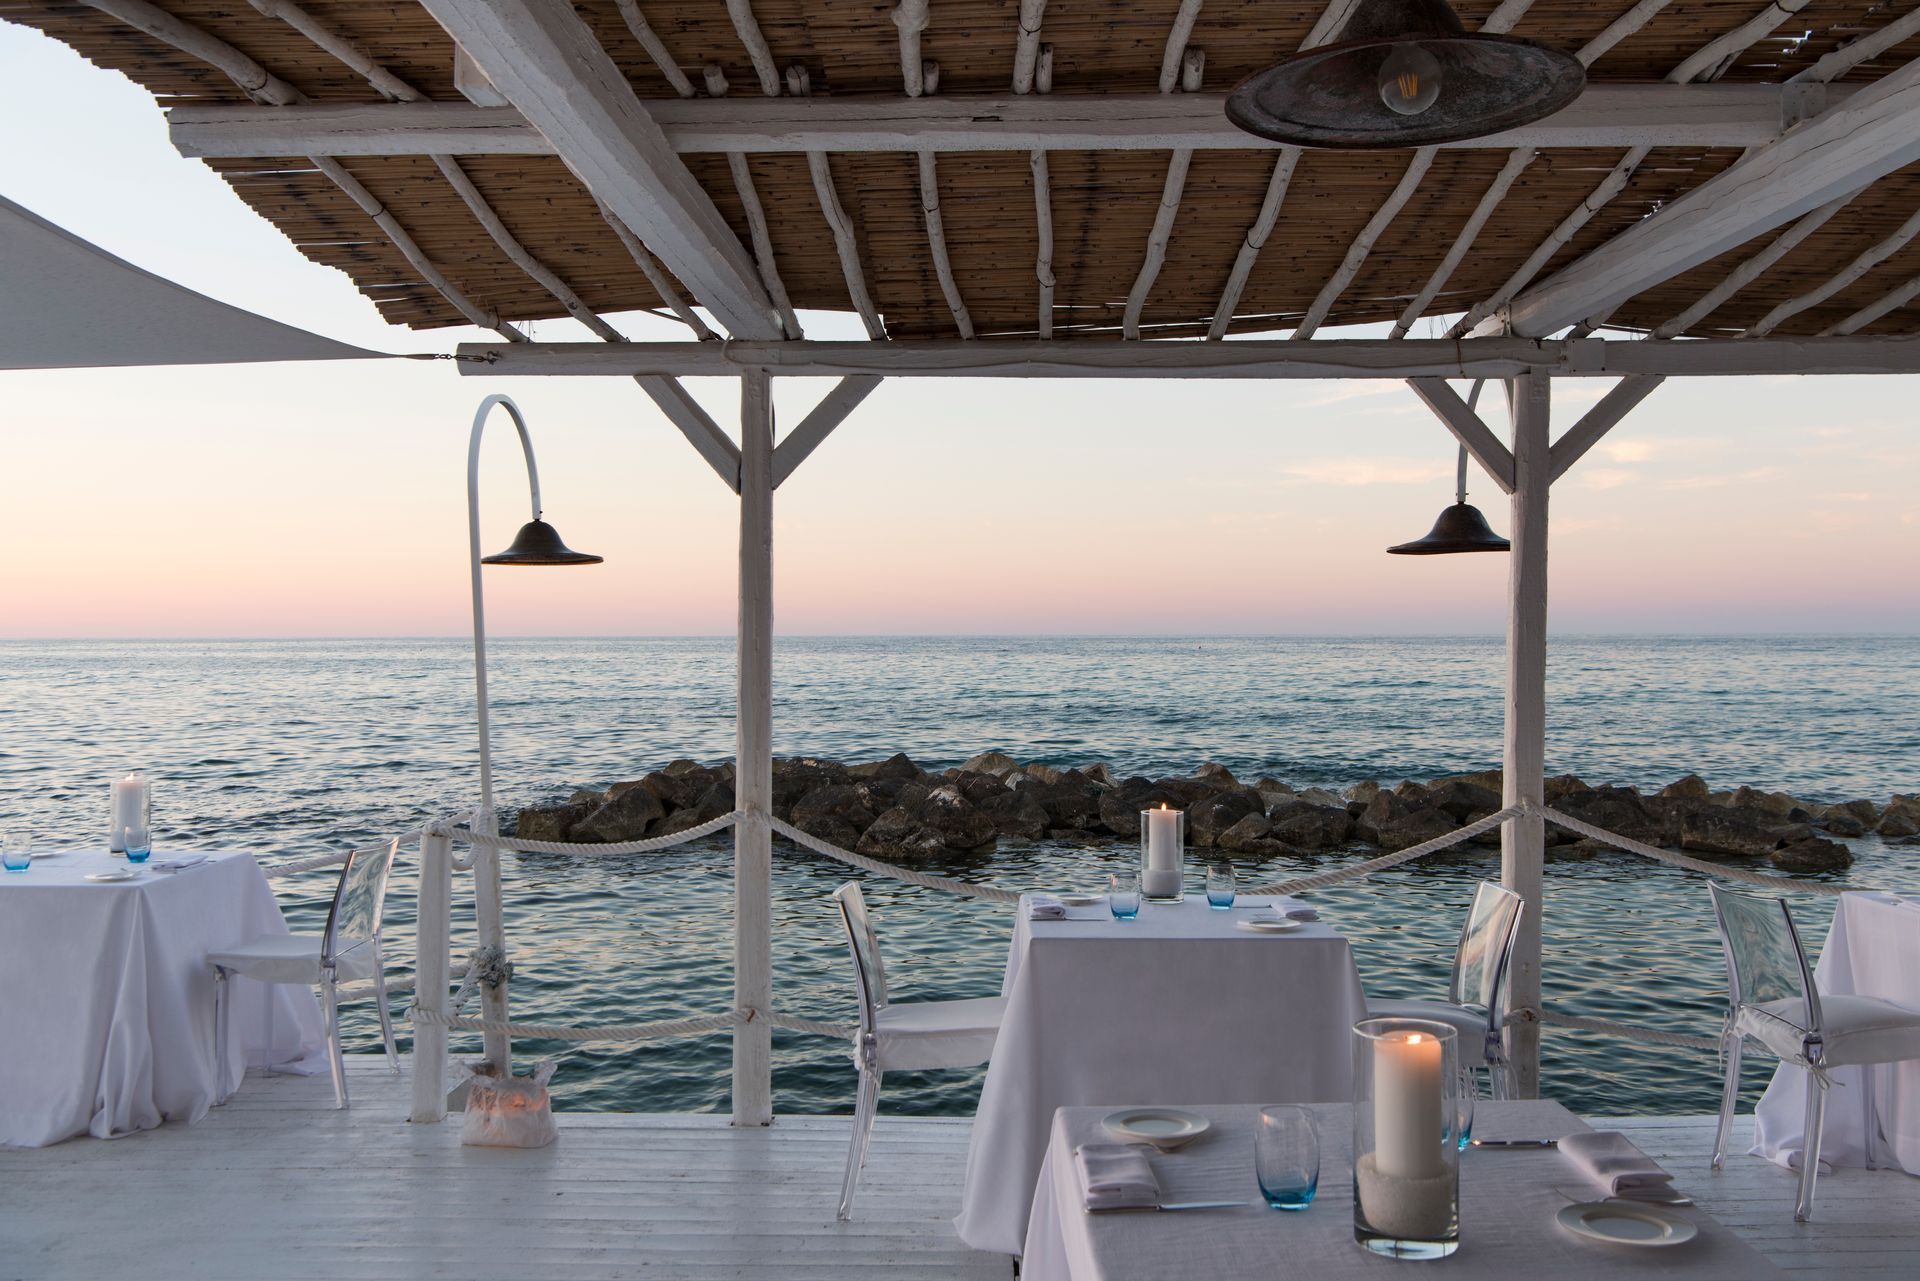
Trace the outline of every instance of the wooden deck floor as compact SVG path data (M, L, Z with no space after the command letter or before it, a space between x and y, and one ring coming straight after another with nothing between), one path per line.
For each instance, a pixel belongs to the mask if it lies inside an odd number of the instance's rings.
M849 1122L842 1118L783 1118L769 1131L735 1131L715 1116L561 1113L559 1144L530 1152L462 1147L458 1119L439 1127L406 1126L404 1084L375 1058L354 1063L355 1108L336 1113L325 1078L257 1077L206 1121L103 1142L86 1138L39 1150L0 1149L0 1281L136 1278L146 1281L256 1281L260 1278L482 1278L867 1279L1010 1278L1008 1260L967 1250L952 1235L970 1123L964 1119L881 1118L855 1222L837 1226L832 1215ZM1711 1117L1597 1119L1594 1124L1627 1130L1700 1204L1786 1268L1814 1275L1907 1278L1920 1274L1920 1180L1895 1172L1841 1171L1823 1179L1816 1223L1792 1223L1793 1175L1756 1159L1737 1156L1719 1176L1706 1170Z

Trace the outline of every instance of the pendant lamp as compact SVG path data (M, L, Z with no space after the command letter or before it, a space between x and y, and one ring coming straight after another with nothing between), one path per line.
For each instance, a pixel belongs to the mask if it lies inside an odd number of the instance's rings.
M1493 531L1482 512L1467 502L1466 482L1468 467L1468 452L1463 444L1458 451L1456 475L1456 502L1443 511L1428 534L1419 539L1387 548L1388 554L1421 555L1510 551L1511 543ZM1485 381L1476 379L1468 398L1468 410L1475 408Z
M1334 43L1297 53L1242 81L1227 97L1226 114L1236 126L1266 139L1303 147L1339 149L1395 149L1465 140L1499 133L1547 116L1569 105L1585 87L1585 68L1575 57L1524 39L1504 35L1468 34L1445 0L1361 0Z
M573 551L564 544L554 527L542 519L536 518L522 526L509 548L502 552L483 557L480 563L490 565L548 566L582 565L603 563L604 558L598 555Z

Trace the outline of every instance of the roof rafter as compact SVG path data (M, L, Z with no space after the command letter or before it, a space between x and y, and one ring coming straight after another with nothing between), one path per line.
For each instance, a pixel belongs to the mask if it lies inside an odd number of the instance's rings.
M422 0L422 4L448 31L493 83L542 133L591 193L616 214L736 337L770 338L782 335L781 321L752 261L710 199L681 162L606 51L565 0Z

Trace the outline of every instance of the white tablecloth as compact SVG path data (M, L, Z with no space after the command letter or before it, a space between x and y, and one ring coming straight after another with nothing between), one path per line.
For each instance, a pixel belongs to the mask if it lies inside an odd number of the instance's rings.
M1133 922L1115 922L1105 906L1071 909L1073 920L1030 922L1022 900L1003 987L1008 1002L973 1127L962 1209L955 1223L963 1240L977 1249L1019 1253L1054 1111L1069 1105L1144 1105L1198 1097L1243 1102L1346 1100L1351 1092L1351 1025L1365 1014L1365 999L1346 939L1323 922L1290 933L1258 936L1235 928L1250 910L1215 911L1199 896L1177 904L1147 904Z
M1083 1210L1070 1152L1079 1144L1104 1139L1099 1108L1064 1109L1055 1120L1022 1264L1022 1281L1163 1281L1170 1278L1205 1278L1209 1281L1268 1281L1460 1273L1489 1281L1565 1281L1644 1276L1689 1281L1756 1281L1785 1275L1727 1229L1696 1208L1678 1210L1700 1229L1694 1241L1666 1249L1636 1250L1585 1240L1558 1226L1553 1218L1574 1192L1589 1200L1602 1195L1553 1149L1468 1150L1461 1165L1461 1248L1445 1260L1411 1263L1374 1256L1354 1242L1351 1173L1351 1108L1343 1103L1313 1107L1322 1155L1318 1196L1305 1212L1271 1211L1260 1198L1253 1165L1254 1105L1185 1105L1212 1120L1215 1130L1177 1153L1152 1156L1163 1200L1248 1200L1245 1208L1191 1212L1090 1215ZM1555 1102L1481 1102L1475 1131L1489 1137L1559 1137L1589 1128Z
M130 865L103 852L75 852L36 859L25 873L0 873L0 1144L40 1146L87 1132L100 1138L156 1126L165 1120L197 1121L215 1101L213 1034L214 981L205 959L209 950L287 929L270 887L251 855L216 853L204 864L174 874L145 869L135 882L88 883L86 873ZM247 1065L301 1060L323 1048L323 1022L311 990L234 981L228 1081L237 1086Z
M1877 893L1850 893L1839 896L1833 923L1815 967L1815 979L1821 994L1872 996L1910 1008L1920 1008L1920 904ZM1920 1062L1876 1066L1873 1070L1873 1098L1866 1099L1864 1069L1849 1066L1832 1070L1820 1159L1835 1166L1865 1166L1868 1102L1876 1115L1880 1139L1875 1145L1875 1163L1920 1175ZM1808 1075L1801 1069L1781 1065L1756 1109L1756 1145L1752 1152L1784 1165L1797 1162L1804 1143L1804 1113Z

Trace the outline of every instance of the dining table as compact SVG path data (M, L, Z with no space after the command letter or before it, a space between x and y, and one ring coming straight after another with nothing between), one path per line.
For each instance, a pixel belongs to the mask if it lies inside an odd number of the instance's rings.
M1021 1251L1055 1112L1061 1107L1138 1105L1195 1097L1242 1103L1346 1101L1352 1095L1351 1026L1365 1016L1366 1000L1347 939L1326 921L1299 922L1284 933L1253 933L1244 923L1295 903L1270 897L1244 896L1224 911L1191 894L1179 902L1145 902L1135 920L1116 920L1106 902L1068 907L1065 919L1032 919L1030 896L1018 904L1002 989L1007 1002L973 1125L960 1212L954 1223L962 1240L975 1248L1013 1255Z
M246 852L210 852L201 859L160 850L141 866L102 850L36 852L26 871L0 873L0 1144L35 1147L86 1134L106 1139L172 1121L195 1122L219 1101L214 1040L214 975L207 954L257 937L289 932L271 887L255 859ZM323 1021L312 989L232 980L226 1080L237 1085L248 1066L304 1065L325 1047Z
M1021 1281L1156 1281L1181 1276L1223 1281L1337 1281L1349 1278L1470 1274L1478 1281L1591 1281L1656 1276L1666 1281L1763 1281L1786 1274L1723 1225L1695 1206L1675 1207L1669 1212L1694 1226L1693 1238L1652 1248L1585 1239L1556 1221L1561 1209L1607 1195L1557 1149L1542 1147L1470 1148L1462 1153L1459 1174L1459 1246L1450 1257L1410 1263L1370 1252L1355 1241L1352 1184L1352 1106L1344 1103L1309 1105L1320 1153L1318 1192L1304 1211L1269 1210L1256 1182L1254 1156L1258 1104L1180 1104L1207 1118L1212 1128L1176 1151L1151 1153L1150 1163L1162 1203L1236 1202L1228 1207L1168 1213L1086 1211L1072 1153L1083 1144L1112 1141L1103 1124L1109 1108L1065 1107L1055 1116L1023 1252ZM1590 1128L1557 1102L1535 1100L1480 1103L1474 1133L1504 1139L1558 1139Z
M1850 892L1838 896L1832 923L1813 971L1820 996L1866 996L1920 1011L1920 896L1884 892ZM1820 1159L1833 1167L1897 1167L1910 1174L1920 1174L1920 1060L1861 1067L1850 1066L1827 1069L1832 1083L1822 1130ZM1781 1063L1756 1108L1756 1142L1752 1152L1785 1166L1796 1166L1803 1147L1808 1072Z

